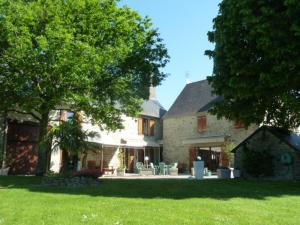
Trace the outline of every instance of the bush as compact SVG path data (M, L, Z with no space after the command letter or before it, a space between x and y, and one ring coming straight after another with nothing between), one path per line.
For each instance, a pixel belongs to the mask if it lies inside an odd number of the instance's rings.
M250 149L246 147L244 147L243 151L242 164L246 172L250 175L256 177L265 177L272 176L273 174L273 157L269 149L264 150L260 150Z
M69 178L73 176L73 174L71 170L66 170L68 171L65 171L58 173L51 171L47 171L45 175L47 177L56 177L65 178Z
M84 177L95 178L95 179L102 176L102 173L100 169L84 169L79 171L73 172L73 176L76 177Z

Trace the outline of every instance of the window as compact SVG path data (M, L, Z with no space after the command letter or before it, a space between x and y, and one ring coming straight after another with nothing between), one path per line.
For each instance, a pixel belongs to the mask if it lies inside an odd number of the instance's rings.
M198 119L198 132L201 133L207 130L207 118L204 114L204 116L199 116Z
M154 119L146 118L139 118L138 121L138 134L141 135L150 136L154 136L155 134L155 121Z
M74 117L74 113L73 112L69 112L68 110L67 115L67 119L68 121L73 119Z
M236 129L245 128L245 125L240 121L236 121L234 126L235 126Z

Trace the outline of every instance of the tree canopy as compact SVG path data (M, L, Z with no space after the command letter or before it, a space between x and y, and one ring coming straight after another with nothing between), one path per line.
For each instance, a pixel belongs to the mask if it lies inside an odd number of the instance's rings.
M215 44L215 49L206 51L207 55L213 58L214 62L214 66L213 75L208 77L216 94L224 96L224 101L216 104L212 112L218 116L233 120L243 121L246 125L253 123L259 124L263 123L280 127L289 128L294 128L300 126L300 22L299 18L300 12L300 2L296 0L241 0L237 1L231 0L223 0L220 4L219 14L214 20L214 30L208 33L209 40Z
M17 107L26 111L36 111L42 115L47 113L58 105L67 104L74 110L82 110L97 122L105 125L109 129L120 128L121 123L120 116L123 113L131 115L139 111L140 99L149 97L149 85L158 85L167 75L159 70L168 62L168 54L156 29L153 29L149 18L142 18L139 14L127 7L119 7L116 0L78 0L74 1L52 0L18 0L14 1L6 0L0 0L0 98L6 100L2 107Z
M149 87L158 85L167 76L161 70L169 60L168 53L158 32L153 26L149 18L143 18L136 12L126 6L120 7L117 0L78 0L74 1L64 0L0 0L0 111L7 111L13 109L32 113L40 122L40 141L46 136L49 115L50 111L65 104L73 111L83 111L96 123L108 129L114 130L122 128L121 114L136 115L140 108L141 100L149 97ZM44 161L43 156L39 155L40 161Z

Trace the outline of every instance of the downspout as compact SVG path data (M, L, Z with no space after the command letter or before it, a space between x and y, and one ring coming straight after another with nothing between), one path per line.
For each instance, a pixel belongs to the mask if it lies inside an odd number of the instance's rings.
M101 146L101 172L103 172L103 153L104 149L103 148L103 143Z
M3 130L3 134L2 141L3 141L2 146L3 150L2 148L2 169L6 168L6 161L7 145L7 135L8 129L7 116L7 112L6 110L3 114L3 124L2 126Z

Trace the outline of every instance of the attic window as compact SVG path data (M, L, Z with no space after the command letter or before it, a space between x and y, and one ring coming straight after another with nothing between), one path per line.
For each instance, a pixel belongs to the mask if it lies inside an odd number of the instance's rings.
M155 121L154 119L146 118L141 117L143 118L138 118L138 134L141 135L150 136L154 136L155 134Z
M243 124L241 121L236 121L234 125L236 129L245 128L244 122Z

